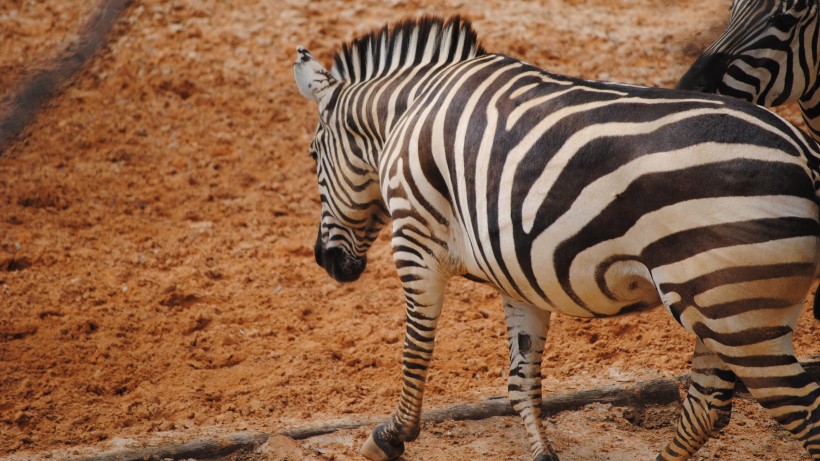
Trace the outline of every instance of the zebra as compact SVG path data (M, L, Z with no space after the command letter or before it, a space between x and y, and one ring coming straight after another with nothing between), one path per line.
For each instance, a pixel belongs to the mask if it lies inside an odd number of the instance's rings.
M733 0L728 23L724 31L696 60L677 84L677 88L729 95L769 107L797 101L810 134L816 139L820 139L820 26L819 0Z
M583 80L550 73L511 57L485 51L468 19L428 17L401 20L342 44L329 71L300 46L292 71L300 93L318 105L319 122L308 152L315 161L321 207L314 259L337 282L356 281L366 268L367 253L383 227L391 227L393 257L406 299L401 396L391 419L375 428L359 452L370 460L396 459L419 434L423 394L448 280L457 275L494 287L503 302L509 343L508 398L527 429L533 460L559 460L545 435L541 415L541 360L552 313L591 318L611 316L661 306L696 337L690 385L674 438L656 456L663 461L687 459L729 422L734 384L739 378L766 410L802 443L815 460L820 460L820 389L794 357L792 332L806 296L820 269L817 175L807 164L807 152L819 149L812 139L769 110L734 99L713 95Z

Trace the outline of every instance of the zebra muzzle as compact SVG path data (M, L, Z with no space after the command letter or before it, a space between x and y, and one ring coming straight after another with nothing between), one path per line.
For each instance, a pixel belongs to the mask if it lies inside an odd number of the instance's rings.
M716 93L718 90L730 63L734 57L726 54L718 53L716 54L704 54L697 59L680 80L676 86L676 89L702 92L707 93Z
M341 247L333 247L325 250L318 241L315 250L315 255L317 263L326 270L329 275L339 282L352 282L358 279L365 269L367 260L366 256L358 257L351 255Z

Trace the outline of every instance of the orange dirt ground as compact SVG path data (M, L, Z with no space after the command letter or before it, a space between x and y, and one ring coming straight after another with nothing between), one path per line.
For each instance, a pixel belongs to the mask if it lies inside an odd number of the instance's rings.
M516 56L554 72L670 88L726 19L729 0L545 0L538 2L472 1L400 1L143 0L117 26L111 42L61 96L51 102L0 160L0 456L12 459L63 458L166 438L186 439L246 429L269 432L341 417L387 415L396 404L400 387L400 349L404 318L402 294L391 262L386 234L371 251L369 269L356 284L339 285L314 263L312 250L320 208L312 163L306 152L316 121L315 106L299 96L290 73L297 43L306 46L325 64L342 41L407 15L461 13L470 17L487 49ZM683 373L691 360L693 339L662 311L602 321L554 317L545 357L545 392L553 393ZM451 284L429 380L427 409L505 394L507 361L505 329L498 297L487 289L460 279ZM565 460L649 459L671 435L676 406L660 407L657 428L631 426L616 408L596 405L547 420L548 434ZM91 2L12 0L0 3L0 95L10 90L14 78L61 50L92 10ZM526 459L528 446L518 418L494 418L488 421L427 425L404 459ZM750 401L738 400L735 421L720 440L711 441L697 459L806 460L808 455ZM293 443L290 456L269 447L265 459L353 459L369 427ZM819 326L806 309L795 336L799 355L820 355ZM779 111L800 124L794 106Z

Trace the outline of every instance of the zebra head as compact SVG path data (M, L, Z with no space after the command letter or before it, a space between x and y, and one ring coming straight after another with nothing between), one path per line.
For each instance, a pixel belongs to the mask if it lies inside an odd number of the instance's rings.
M818 14L818 0L733 0L728 24L721 36L702 53L678 83L676 88L724 94L766 106L774 106L798 99L814 85L818 71L818 36L820 21Z
M362 134L352 126L351 117L342 111L341 94L346 86L346 82L338 78L324 68L306 49L298 47L298 60L294 63L294 75L298 89L303 96L318 103L319 121L314 138L310 145L310 155L316 162L321 201L321 221L314 250L316 260L336 281L345 282L357 280L366 267L366 253L386 221L385 209L381 201L377 171L367 161L367 146L372 145L362 140Z

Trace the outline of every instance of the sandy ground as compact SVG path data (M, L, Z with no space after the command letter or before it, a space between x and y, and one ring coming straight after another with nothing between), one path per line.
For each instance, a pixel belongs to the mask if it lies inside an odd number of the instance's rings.
M371 253L369 267L359 283L339 285L313 262L312 247L318 222L318 195L307 147L316 123L315 106L299 97L290 73L297 43L306 46L325 64L342 41L407 15L460 13L469 16L488 50L507 53L558 73L670 88L727 18L728 0L552 0L510 3L498 0L378 2L259 0L142 0L118 26L111 43L0 159L0 456L14 459L61 458L155 440L250 429L270 432L339 417L387 415L397 402L400 385L400 346L403 333L403 302L384 234ZM546 393L687 372L694 339L658 309L641 315L607 320L553 319L544 366ZM496 294L463 279L452 282L427 389L427 408L505 394L507 357L502 310ZM620 409L600 405L548 419L548 432L563 460L648 459L670 438L677 408L658 408L662 422L647 428L627 423ZM0 94L8 92L14 79L60 50L92 9L90 2L13 0L0 3ZM516 418L496 418L487 421L428 425L404 459L526 459L524 428ZM754 403L740 400L735 421L721 439L709 443L698 459L794 460L808 458ZM307 459L352 459L368 428L311 439L290 447ZM795 336L800 355L820 355L819 324L805 311ZM800 124L797 109L788 106L779 112ZM265 459L283 459L272 444Z

